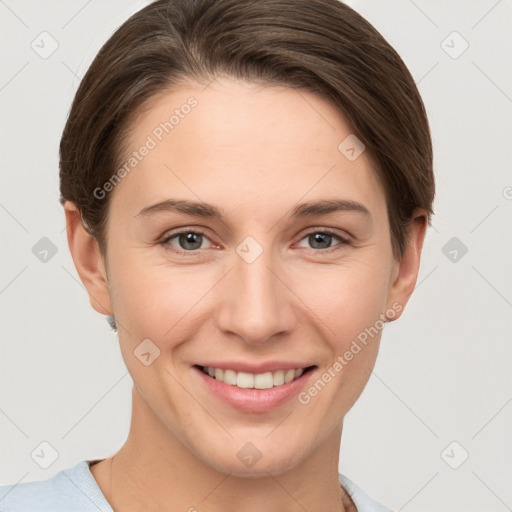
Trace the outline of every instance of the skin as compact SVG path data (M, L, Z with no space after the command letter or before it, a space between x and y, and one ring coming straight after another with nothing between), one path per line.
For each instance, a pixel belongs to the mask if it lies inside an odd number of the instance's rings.
M107 227L107 255L104 261L95 240L86 234L74 203L65 203L69 245L77 270L98 313L116 315L122 355L134 383L131 426L127 441L116 454L90 468L113 510L229 511L325 511L356 510L337 480L343 418L364 389L376 361L380 332L308 404L300 404L296 397L268 413L247 413L228 406L211 394L190 367L202 361L241 360L248 361L289 360L318 365L310 385L347 351L352 341L384 313L399 304L394 320L400 317L416 283L427 220L426 211L416 208L409 230L409 244L400 261L393 258L384 192L366 152L351 162L337 148L352 131L340 114L320 96L281 87L256 85L219 77L206 88L195 82L158 95L132 126L128 152L138 149L157 126L193 94L199 104L114 188ZM224 213L223 221L164 211L150 217L136 216L144 207L172 197L212 203ZM299 219L288 217L297 203L326 199L347 199L364 204L371 216L353 210ZM175 237L162 246L161 242L182 227L206 231L195 256L177 253L188 249ZM250 264L236 253L236 248L248 235L256 239L264 252ZM147 367L132 352L146 338L160 349L160 356ZM236 453L250 441L261 452L261 459L250 468L241 463ZM333 236L320 246L308 235L328 226L351 241L346 245Z

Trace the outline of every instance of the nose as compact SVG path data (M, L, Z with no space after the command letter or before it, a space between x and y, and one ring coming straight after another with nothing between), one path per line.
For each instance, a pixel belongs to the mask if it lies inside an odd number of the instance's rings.
M292 332L297 320L293 305L295 297L286 284L286 277L282 267L273 257L271 250L264 250L255 261L249 262L236 254L234 260L234 267L223 282L223 290L216 315L218 326L224 334L229 333L237 336L248 344L255 345L260 345Z

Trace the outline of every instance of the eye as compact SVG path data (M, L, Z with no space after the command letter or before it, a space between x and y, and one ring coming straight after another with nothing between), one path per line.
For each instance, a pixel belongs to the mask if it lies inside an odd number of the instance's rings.
M159 243L169 250L173 250L179 253L189 253L193 254L201 249L210 248L203 245L205 241L210 241L205 233L201 231L189 229L185 229L171 234ZM310 245L310 249L315 252L327 252L331 250L336 250L346 245L350 244L350 240L327 228L312 230L304 236L301 241L306 240ZM337 244L333 245L333 240L338 240Z
M331 249L335 250L342 247L342 246L350 244L350 240L347 238L340 235L334 231L327 228L317 229L306 234L301 240L306 240L311 246L310 248L316 251L325 252ZM333 239L338 240L338 244L332 246Z
M200 249L204 249L203 244L204 240L209 240L203 232L191 230L184 230L172 234L159 243L168 249L168 246L173 246L173 250L180 252L193 252ZM175 243L171 242L176 239Z

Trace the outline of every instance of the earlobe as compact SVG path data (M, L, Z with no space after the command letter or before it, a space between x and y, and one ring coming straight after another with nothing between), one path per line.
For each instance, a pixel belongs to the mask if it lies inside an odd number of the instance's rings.
M105 265L97 242L86 230L82 222L81 216L75 204L68 200L64 205L68 245L76 268L82 282L87 290L92 307L98 312L105 315L113 315L113 309L111 301Z
M393 304L398 303L401 305L400 313L392 319L396 319L400 317L416 285L420 264L422 250L428 221L427 213L422 208L417 208L413 213L408 230L407 245L400 261L396 263L392 282L388 299L388 308L391 308Z

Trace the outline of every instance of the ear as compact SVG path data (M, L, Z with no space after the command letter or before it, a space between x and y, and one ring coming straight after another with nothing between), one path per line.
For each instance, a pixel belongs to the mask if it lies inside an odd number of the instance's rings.
M396 261L392 279L390 291L388 297L388 309L393 309L396 313L394 317L389 319L390 322L400 317L415 287L418 275L420 264L421 253L428 223L428 216L424 209L418 208L413 211L412 219L408 227L408 231L406 247L400 261ZM401 308L391 307L397 303L401 306Z
M68 244L76 268L82 282L88 292L90 303L95 310L100 313L106 315L113 315L113 311L108 284L106 268L97 241L85 230L80 214L74 202L68 201L64 205Z

